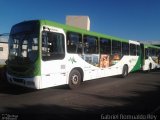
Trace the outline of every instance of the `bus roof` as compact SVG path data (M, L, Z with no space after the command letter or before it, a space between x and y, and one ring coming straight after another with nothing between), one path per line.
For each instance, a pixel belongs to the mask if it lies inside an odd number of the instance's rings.
M153 48L160 49L160 47L154 45L148 44L144 44L144 47L147 48Z
M65 31L69 31L81 33L87 35L97 36L98 37L105 38L118 41L127 42L128 44L129 41L125 39L120 38L112 36L99 33L95 32L88 31L84 29L78 28L72 26L66 25L51 21L47 20L38 20L42 23L40 24L47 25L63 28Z

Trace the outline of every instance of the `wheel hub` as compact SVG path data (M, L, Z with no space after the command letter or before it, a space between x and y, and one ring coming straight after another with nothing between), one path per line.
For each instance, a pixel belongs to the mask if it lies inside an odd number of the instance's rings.
M79 78L78 80L78 75L73 75L72 78L72 83L74 84L78 84Z

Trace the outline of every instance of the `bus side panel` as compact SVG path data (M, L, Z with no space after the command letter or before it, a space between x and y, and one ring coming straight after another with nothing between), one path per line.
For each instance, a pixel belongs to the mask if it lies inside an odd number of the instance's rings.
M89 80L90 80L103 77L118 75L122 74L123 66L126 65L127 65L129 69L128 72L131 72L137 63L139 59L139 56L123 56L121 60L118 61L115 65L104 68L100 67L100 66L98 67L94 66L91 64L85 61L81 56L75 54L69 55L68 56L67 69L70 69L71 70L77 67L83 68L82 69L84 73L84 79L83 79L84 81Z
M42 78L41 83L41 88L45 88L55 86L66 84L66 75L67 77L66 70L66 64L65 59L63 60L44 61L40 62L42 63L41 66L42 66L41 73Z
M139 57L138 56L137 61L132 70L130 71L133 72L139 70L140 70L142 65L140 64L142 64L141 59L141 57Z

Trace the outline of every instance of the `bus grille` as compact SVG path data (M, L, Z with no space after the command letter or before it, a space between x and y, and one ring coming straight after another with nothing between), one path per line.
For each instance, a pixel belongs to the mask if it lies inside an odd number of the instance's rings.
M14 81L18 83L25 84L25 81L22 79L13 78Z

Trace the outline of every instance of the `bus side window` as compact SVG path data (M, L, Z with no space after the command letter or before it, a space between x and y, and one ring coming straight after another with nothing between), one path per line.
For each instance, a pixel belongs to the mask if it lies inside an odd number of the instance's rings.
M130 44L130 55L136 56L137 55L136 50L136 45L134 44Z
M99 52L98 47L98 38L93 36L84 35L83 39L84 47L84 53L87 54L97 54Z
M159 53L157 53L158 59L158 64L160 64L160 50L156 51Z
M82 52L82 35L78 33L72 32L67 32L67 52L70 53L77 53L81 54Z
M140 50L140 45L137 45L137 56L140 56L140 52L141 48Z
M156 56L156 49L154 48L149 48L149 56L154 57L152 56Z
M129 43L122 42L122 55L129 55Z
M153 56L153 53L152 48L149 48L149 56Z
M152 48L152 56L156 56L156 49L154 48Z
M100 38L100 53L103 54L109 54L110 56L111 52L111 40L109 39Z
M148 59L149 53L148 48L145 48L145 59Z
M112 40L112 55L116 54L121 55L121 42L119 41Z
M42 59L46 61L47 60L52 60L63 59L65 56L64 41L64 35L60 33L50 32L43 31L42 36Z

